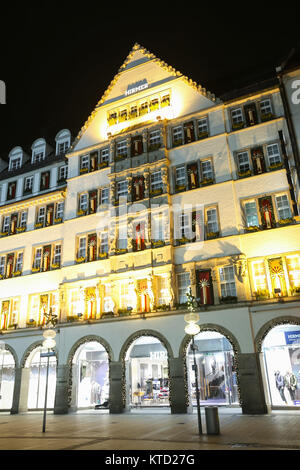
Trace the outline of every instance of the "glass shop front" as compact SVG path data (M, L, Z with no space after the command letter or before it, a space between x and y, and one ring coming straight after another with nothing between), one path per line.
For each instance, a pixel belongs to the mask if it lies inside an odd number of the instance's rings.
M0 350L0 410L7 410L11 409L13 400L14 385L15 377L15 364L14 359L11 353L7 350Z
M28 410L44 409L45 399L47 368L47 357L41 357L41 353L45 353L49 350L38 346L32 353L31 353L27 359L25 366L30 368L28 398ZM53 409L54 407L56 386L56 356L49 357L48 394L47 392L47 409Z
M169 389L168 358L167 351L157 338L144 336L139 338L132 344L127 353L126 360L126 371L127 401L131 407L156 407L169 406Z
M193 406L196 406L196 385L194 361L195 359L198 373L198 382L201 405L238 405L239 401L237 381L237 376L234 352L230 343L224 336L216 332L208 331L197 334L194 339L195 345L195 357L190 343L187 349L187 359L188 381L189 396Z
M300 325L287 324L274 327L267 335L263 342L262 348L269 395L271 406L275 408L280 407L300 407Z

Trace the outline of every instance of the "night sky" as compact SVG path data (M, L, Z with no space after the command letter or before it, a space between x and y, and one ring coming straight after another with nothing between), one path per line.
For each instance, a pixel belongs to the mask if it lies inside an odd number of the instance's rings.
M52 145L57 131L67 127L75 137L122 64L133 46L137 42L168 64L218 96L233 89L242 87L254 81L274 75L275 68L300 41L297 25L293 26L292 22L297 20L297 13L273 6L272 13L256 10L250 2L252 10L248 11L245 2L236 19L234 8L221 10L218 3L206 8L199 3L147 4L145 11L142 3L102 4L95 8L93 3L80 4L80 8L53 1L49 7L41 3L35 7L15 4L1 8L0 25L1 54L0 59L0 79L6 81L7 105L0 105L0 156L5 157L14 146L19 145L29 152L32 143L36 138L43 137Z

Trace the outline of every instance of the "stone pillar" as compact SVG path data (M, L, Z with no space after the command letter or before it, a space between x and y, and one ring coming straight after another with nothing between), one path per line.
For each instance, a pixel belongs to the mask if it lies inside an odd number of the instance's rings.
M259 364L259 355L255 353L245 353L241 354L237 354L238 368L239 375L240 395L242 410L244 414L267 414L268 412L264 392L261 372Z
M56 390L55 395L54 414L67 414L69 410L68 405L68 394L69 372L69 365L57 365L56 376Z
M28 392L29 388L30 372L30 368L26 368L24 367L21 371L20 384L19 405L19 412L26 412L28 409Z
M22 372L22 368L19 367L15 369L14 388L12 405L10 413L13 414L17 414L19 411L19 406L20 396L21 386Z
M169 378L170 382L170 393L171 391L170 399L171 413L176 414L187 413L187 407L188 409L187 401L185 385L184 366L182 358L170 358L169 361L169 368L170 374Z
M118 414L124 412L124 408L122 394L122 372L123 374L122 362L118 361L110 361L110 381L109 404L110 414Z

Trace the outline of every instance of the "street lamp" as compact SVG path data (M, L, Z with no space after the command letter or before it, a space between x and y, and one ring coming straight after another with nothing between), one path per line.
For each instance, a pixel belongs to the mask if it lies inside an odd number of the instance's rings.
M48 351L48 352L40 354L40 357L47 357L47 365L46 380L45 397L44 406L43 421L43 425L42 432L45 432L46 426L46 416L47 404L48 388L49 366L49 360L51 356L55 356L55 352L50 350L52 349L56 346L56 342L54 339L56 335L56 333L53 329L49 328L43 332L43 336L45 339L43 342L43 347L49 350Z
M195 375L196 395L197 408L198 422L198 430L200 435L202 435L201 409L200 406L200 397L198 379L198 371L195 352L198 348L195 343L194 338L200 331L200 327L197 323L199 320L199 314L195 312L195 310L198 304L196 300L191 294L191 290L190 288L187 294L188 302L188 309L192 312L185 315L184 320L188 323L185 327L185 332L192 337L192 341L191 348L193 352L193 357L194 367L193 365Z

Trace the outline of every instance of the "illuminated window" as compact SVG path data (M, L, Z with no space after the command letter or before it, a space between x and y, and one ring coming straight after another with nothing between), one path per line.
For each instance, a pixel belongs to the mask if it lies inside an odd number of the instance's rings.
M276 203L278 215L279 219L287 219L291 217L291 213L290 208L288 197L287 195L282 195L280 196L276 196Z
M81 307L80 300L80 292L78 288L76 289L72 289L69 294L69 315L71 316L75 316L79 313L83 313L79 310L81 310L80 305Z
M156 191L162 189L162 182L161 171L158 171L151 174L151 191Z
M117 142L116 153L117 156L127 156L127 140L125 140Z
M203 182L213 179L213 174L212 161L210 160L205 160L200 162L201 168L202 178Z
M119 307L122 309L126 309L129 304L129 296L128 285L128 281L126 280L127 281L120 282L119 301Z
M86 211L88 208L88 194L86 193L82 194L81 194L79 198L79 210L84 211Z
M184 165L176 168L176 185L180 186L185 185L185 177L186 179L185 173L186 173Z
M158 297L157 299L158 305L165 305L169 304L170 300L170 295L168 287L168 281L167 277L162 276L158 276L157 279L157 293Z
M206 116L205 118L198 119L198 130L199 136L200 138L208 135L208 120Z
M251 227L251 226L255 227L259 226L259 222L258 218L256 202L254 201L248 201L247 203L246 201L244 208L245 208L245 212L246 222L247 227Z
M78 250L78 258L85 258L86 256L86 237L82 237L79 239Z
M179 145L183 143L183 131L182 126L178 126L173 128L173 144L175 145Z
M281 158L278 144L276 142L275 144L267 145L266 149L267 151L267 155L269 160L269 164L271 165L275 165L281 162Z
M80 169L88 169L89 167L89 155L85 155L81 157L80 162Z
M121 181L117 183L117 200L119 200L121 198L125 198L127 199L128 194L127 181Z
M205 213L206 217L206 231L207 235L211 233L216 233L219 231L218 216L217 209L215 208L208 208L210 209L206 209Z
M265 265L263 260L258 260L260 261L254 261L250 264L252 264L252 273L253 279L254 291L258 291L267 289L267 281L265 269Z
M294 288L300 288L300 256L298 255L289 255L291 256L286 256L286 263L289 276L291 285Z
M109 202L109 188L104 188L100 190L100 204L108 204Z

